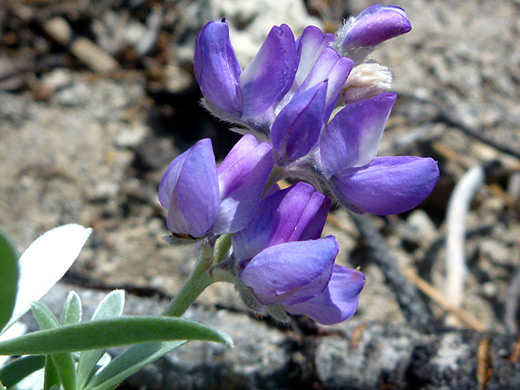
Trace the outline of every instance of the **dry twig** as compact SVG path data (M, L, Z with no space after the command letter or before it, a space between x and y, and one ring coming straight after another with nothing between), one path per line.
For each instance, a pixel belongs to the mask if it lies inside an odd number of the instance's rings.
M453 305L460 307L463 300L464 281L466 276L467 270L465 254L465 239L466 227L465 223L466 217L469 211L470 204L476 192L484 182L485 178L485 171L483 166L478 165L472 168L464 175L456 186L452 194L448 203L447 213L446 246L446 295ZM453 316L447 317L447 322L453 325L460 323Z
M444 310L455 316L464 324L471 329L481 332L485 330L484 325L470 313L452 304L443 294L430 284L425 281L424 279L420 278L414 270L407 268L402 270L403 274L413 283L416 285L419 290L439 305Z
M511 334L518 334L518 322L517 318L518 306L518 301L520 290L520 269L517 269L512 279L508 289L505 304L505 308L504 321L506 326L508 330Z
M486 390L492 374L492 368L491 364L492 360L491 351L491 343L488 337L485 336L480 343L478 348L477 365L477 379L479 390Z
M520 159L520 152L517 148L498 142L484 134L482 128L475 128L465 123L457 112L445 107L441 107L439 117L440 120L460 130L466 134L481 142L493 147L501 152Z

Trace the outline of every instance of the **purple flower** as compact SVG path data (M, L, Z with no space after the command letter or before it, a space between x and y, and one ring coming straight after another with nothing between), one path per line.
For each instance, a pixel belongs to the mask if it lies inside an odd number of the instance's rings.
M375 157L384 128L396 97L394 93L386 92L391 86L391 74L387 68L372 64L361 64L368 53L379 43L410 31L411 25L404 10L398 7L376 5L366 9L355 18L351 18L335 35L324 34L316 27L308 26L296 41L288 26L273 27L260 50L248 67L242 72L230 42L228 25L224 22L209 22L198 36L194 63L195 73L208 108L221 118L243 125L243 130L271 143L274 162L280 167L280 176L290 176L310 182L318 189L328 191L343 205L356 212L369 212L377 214L392 214L406 211L416 206L430 194L440 174L434 160L414 157ZM329 122L335 106L346 104Z
M439 177L437 162L430 158L408 157L375 157L383 131L396 97L395 93L383 93L370 98L348 105L334 117L323 133L320 143L319 155L321 168L326 179L326 184L338 201L346 207L358 213L365 212L381 215L401 213L417 206L431 193Z
M292 99L280 112L273 124L271 132L271 139L278 164L283 165L287 162L293 161L306 155L314 146L317 142L321 134L325 121L325 108L326 100L327 82L324 81Z
M304 302L320 294L326 287L332 274L332 269L338 250L338 244L334 237L330 236L322 239L297 242L289 242L266 248L247 263L240 275L243 283L253 289L255 296L262 305L271 305L279 303L289 305Z
M220 193L220 204L213 230L214 234L234 233L244 228L252 218L259 204L268 177L274 165L271 152L272 146L266 142L259 143L254 136L247 134L242 137L228 154L217 170Z
M244 228L250 221L260 201L264 186L273 165L270 145L266 143L259 144L252 135L245 135L235 146L217 169L210 139L203 139L175 159L166 170L159 186L158 194L161 205L168 210L167 225L170 231L180 237L188 236L198 238L211 234L234 233Z
M236 57L229 38L229 27L225 21L214 21L209 23L202 29L197 38L194 59L194 72L208 107L218 115L230 121L244 124L253 127L260 127L264 119L258 119L264 116L272 117L272 107L280 101L292 85L297 66L296 48L292 32L287 25L276 26L272 28L260 50L250 64L243 72Z
M158 195L161 205L168 210L167 221L167 228L176 235L182 236L203 237L209 232L215 221L218 212L219 200L219 188L217 170L211 142L208 138L199 141L192 147L172 161L163 176L159 186Z
M249 288L257 301L263 305L279 305L292 314L306 314L320 322L329 324L343 321L353 314L357 306L358 296L364 284L364 277L360 272L334 265L334 261L338 251L338 243L334 237L319 238L321 234L330 205L330 200L324 195L315 191L309 184L299 183L291 188L277 192L262 201L259 210L248 226L233 237L233 252L239 266L239 274L240 282ZM323 301L323 308L317 309L319 303Z
M275 26L271 30L259 51L243 72L230 42L229 27L225 20L209 22L197 36L194 59L194 71L207 107L216 115L226 120L246 126L249 130L268 135L271 126L278 112L294 97L327 80L327 85L325 118L331 114L343 86L354 64L359 64L374 47L383 41L407 32L412 28L404 10L398 7L376 5L366 9L355 18L351 18L335 35L324 34L314 26L307 27L295 42L293 33L287 25Z
M267 138L277 115L292 99L327 81L324 112L322 117L327 118L332 111L353 65L352 60L341 56L330 46L335 38L330 34L324 35L318 28L311 26L306 28L300 38L295 42L293 34L288 26L273 27L256 56L242 73L229 38L229 28L226 22L212 21L201 30L197 39L194 60L194 71L207 107L218 117L244 126L251 132ZM293 106L293 116L298 116ZM300 100L298 107L304 109ZM288 118L289 122L294 122L294 118Z
M253 217L248 226L233 236L233 244L235 257L240 260L251 259L264 249L278 244L295 241L314 240L320 238L330 207L330 199L320 192L315 191L313 187L305 183L299 183L285 190L279 190L262 200L257 213Z
M353 58L356 63L360 63L375 46L384 41L408 32L413 28L406 13L402 8L390 5L388 6L374 5L361 12L357 17L349 19L339 32L340 42L338 42L338 51L347 56Z
M321 324L328 325L332 325L344 321L352 316L355 312L357 308L360 293L364 286L365 282L365 277L362 272L338 265L334 265L330 282L322 293L311 299L301 303L284 307L289 313L297 315L305 314Z
M298 52L300 56L299 65L293 85L280 104L276 106L275 110L278 114L275 119L270 130L270 136L277 163L283 166L306 155L316 146L325 125L334 108L343 87L353 66L352 59L341 57L334 49L323 45L332 41L329 33L325 35L315 27L311 26L306 28L297 42Z

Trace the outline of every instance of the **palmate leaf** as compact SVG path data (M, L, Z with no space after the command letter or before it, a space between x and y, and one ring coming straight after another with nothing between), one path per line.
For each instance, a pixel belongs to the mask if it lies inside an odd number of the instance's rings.
M193 321L170 317L136 316L100 320L64 326L52 329L38 331L13 339L0 342L0 355L48 354L114 347L153 342L183 340L196 340L220 342L232 347L232 340L227 334Z
M140 344L132 346L119 355L113 360L103 369L94 376L88 384L85 390L107 390L112 389L131 375L173 350L185 344L188 341L175 341L171 342L159 342Z
M63 352L55 352L49 355L58 374L62 385L65 390L75 390L76 386L76 375L74 361L71 353ZM54 316L47 306L39 302L34 302L31 307L34 315L42 331L53 330L57 330L59 326L58 320ZM46 363L46 368L50 365L50 361ZM24 335L19 338L25 337Z
M96 309L95 313L93 315L92 320L99 320L111 318L116 318L121 316L123 312L124 302L124 290L115 290L105 296ZM77 372L78 388L82 389L93 374L97 364L106 351L106 347L101 349L85 351L81 352L80 358L78 364Z
M15 305L17 290L19 273L18 268L18 254L15 245L4 231L0 229L0 333L11 317Z

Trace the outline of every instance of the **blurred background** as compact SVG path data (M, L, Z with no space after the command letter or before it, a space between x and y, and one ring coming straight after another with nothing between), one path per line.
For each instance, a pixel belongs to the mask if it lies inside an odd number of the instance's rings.
M0 0L0 224L23 249L41 233L57 225L74 222L93 227L95 232L65 280L75 285L105 289L121 286L143 296L171 296L177 291L193 264L192 247L171 248L160 238L167 233L164 210L158 205L156 189L168 162L201 138L211 137L217 158L222 159L239 137L224 124L216 121L198 104L201 96L192 72L192 57L197 33L207 21L224 18L230 23L232 44L243 67L251 60L273 24L287 23L297 36L310 23L333 33L344 19L376 3L368 0L274 0L252 1L214 0ZM369 58L392 69L397 100L384 135L378 155L413 155L434 157L439 163L441 178L432 196L416 209L403 215L370 218L388 244L388 250L439 324L454 324L461 328L518 335L520 271L520 2L515 0L395 1L391 3L405 8L414 30L379 46ZM368 277L355 320L397 324L410 322L396 299L394 288L346 211L336 208L324 233L337 235L340 245L339 263L360 268ZM447 298L447 272L459 272L448 261L450 254L445 247L447 206L454 188L471 168L481 166L485 176L473 183L475 195L466 195L469 213L457 222L468 229L464 245L467 268L461 304ZM200 300L202 304L247 313L231 287L217 284L204 293Z

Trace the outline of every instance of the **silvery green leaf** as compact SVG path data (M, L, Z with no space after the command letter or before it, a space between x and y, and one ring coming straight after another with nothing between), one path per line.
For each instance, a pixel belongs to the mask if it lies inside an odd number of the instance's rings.
M123 311L125 297L124 294L125 294L124 290L114 290L105 296L96 309L95 313L93 315L92 320L97 320L116 317L120 317Z
M19 258L19 279L15 305L11 317L4 330L17 320L29 310L33 301L37 301L47 293L65 273L76 259L89 236L93 230L76 224L70 224L55 228L47 232L34 241Z
M10 389L25 378L44 367L45 363L45 356L25 356L19 358L8 364L0 369L0 381L6 388Z
M46 356L44 376L44 383L43 390L52 390L59 389L61 384L60 378L56 367L50 355Z
M18 322L13 324L10 328L0 335L0 341L11 339L15 338L24 334L27 330L27 326L20 322ZM0 356L0 367L3 367L5 363L9 360L9 356Z
M50 354L50 356L58 373L62 385L65 390L76 390L76 374L74 362L71 353L65 352L56 352ZM31 307L33 312L42 331L57 330L59 329L59 324L57 319L48 308L42 303L38 302L34 302ZM6 341L8 342L23 339L23 337L29 336L40 332L35 332L28 335L22 336L17 339ZM26 353L22 353L19 355L23 355ZM43 354L48 354L44 352Z
M62 325L68 325L80 322L81 321L82 313L81 301L79 296L75 291L71 291L68 296L65 302L63 311L61 316L60 321Z
M19 276L18 265L18 255L16 247L8 235L0 228L0 335L2 330L11 318L15 304L18 287L18 280Z
M88 384L85 390L108 390L112 389L131 375L173 350L185 344L188 341L174 341L172 342L158 342L134 345L119 355L114 359L102 370L96 374Z
M115 290L105 296L98 306L92 318L93 321L111 318L121 317L123 311L125 295L123 290ZM77 370L78 388L82 389L90 378L96 371L96 365L106 351L106 349L98 349L96 350L85 351L81 352Z
M220 342L232 347L232 340L228 335L220 331L197 322L173 317L155 316L134 316L130 317L116 318L86 322L43 330L24 335L17 338L0 342L0 354L9 355L47 354L124 346L143 343L184 340L196 340Z

